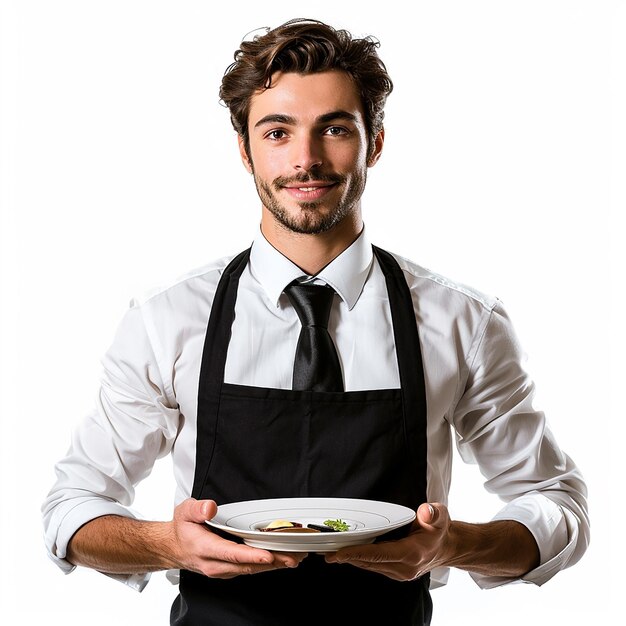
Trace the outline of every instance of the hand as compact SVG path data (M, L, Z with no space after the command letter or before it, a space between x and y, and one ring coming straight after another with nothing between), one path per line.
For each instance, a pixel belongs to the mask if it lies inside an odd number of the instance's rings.
M213 518L217 512L217 504L211 500L198 500L191 498L182 502L175 508L173 520L169 525L166 543L166 550L172 560L174 567L189 570L214 578L230 578L243 574L252 574L276 569L297 567L308 553L288 553L272 552L252 547L222 538L211 530L204 522Z
M383 541L376 543L343 548L334 553L325 555L328 563L345 563L382 574L399 581L413 580L446 562L451 521L446 505L437 503L423 504L417 509L416 518L408 535L396 541Z

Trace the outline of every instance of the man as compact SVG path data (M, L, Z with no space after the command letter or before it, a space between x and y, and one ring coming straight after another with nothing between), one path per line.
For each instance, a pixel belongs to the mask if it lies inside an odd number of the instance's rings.
M541 414L532 407L533 386L520 365L520 349L501 303L369 244L364 230L360 204L369 168L377 163L384 145L383 108L392 84L373 42L310 20L293 20L241 46L223 79L221 93L237 132L242 162L253 177L262 205L260 233L249 250L196 271L130 308L106 357L98 408L77 431L70 453L57 465L58 479L43 506L49 555L67 572L78 564L117 576L141 589L152 570L180 570L180 593L171 611L171 624L282 625L296 623L430 624L432 609L430 587L445 583L447 567L467 569L483 588L522 579L539 585L583 556L589 536L585 483L573 462L559 449ZM321 554L277 552L251 547L206 527L220 505L235 501L306 496L366 498L404 505L416 511L415 523L374 543ZM447 507L453 431L463 458L479 464L489 488L507 503L494 520L478 525L450 519ZM136 520L129 510L135 484L147 476L155 459L171 452L177 481L177 504L171 522ZM323 349L312 343L303 365L300 349L320 324L308 322L304 296L327 301L328 328ZM320 372L308 367L319 358L324 362Z

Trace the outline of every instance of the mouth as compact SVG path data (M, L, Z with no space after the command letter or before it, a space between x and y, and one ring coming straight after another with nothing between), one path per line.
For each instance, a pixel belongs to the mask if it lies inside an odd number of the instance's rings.
M336 182L329 183L327 182L310 182L306 183L301 183L298 185L286 185L282 187L291 197L298 200L313 201L321 198L331 191L337 184Z

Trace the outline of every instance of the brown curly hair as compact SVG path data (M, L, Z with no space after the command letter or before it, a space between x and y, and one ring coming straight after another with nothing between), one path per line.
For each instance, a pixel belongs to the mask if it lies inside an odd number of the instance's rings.
M346 71L355 82L364 110L370 152L374 147L374 139L383 126L384 108L387 96L392 92L393 85L385 66L377 54L379 42L371 37L355 38L347 30L338 30L317 20L299 18L291 20L248 41L243 41L234 55L235 61L226 69L219 92L221 102L229 108L232 125L242 138L248 156L249 152L248 118L251 98L254 93L271 87L273 74L279 71L283 72L312 73L336 69Z

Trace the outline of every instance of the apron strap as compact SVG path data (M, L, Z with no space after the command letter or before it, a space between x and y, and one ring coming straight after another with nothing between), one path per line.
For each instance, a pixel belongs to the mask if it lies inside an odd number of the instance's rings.
M411 293L402 270L397 261L390 253L375 246L371 246L385 277L390 304L404 409L405 421L408 431L408 440L419 469L417 479L421 482L420 491L422 503L427 501L426 485L427 469L427 410L423 362L414 305Z
M198 390L198 408L203 406L208 409L205 414L211 419L201 419L198 413L195 463L200 464L200 459L206 459L206 467L196 467L191 497L199 498L206 476L211 455L202 449L202 441L210 440L207 433L212 432L219 412L219 404L224 377L226 358L234 318L239 279L249 260L250 248L234 257L224 270L215 293L204 343Z

